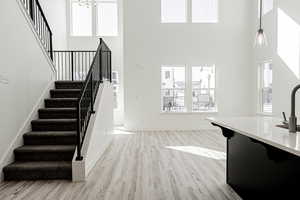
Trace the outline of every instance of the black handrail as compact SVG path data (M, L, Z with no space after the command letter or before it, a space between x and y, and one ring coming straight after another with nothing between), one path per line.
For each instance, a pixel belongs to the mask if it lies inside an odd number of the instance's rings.
M38 0L20 0L22 3L26 12L29 16L30 17L37 34L38 34L40 40L51 60L53 60L53 38L52 40L53 35L51 29L43 11L40 4Z
M85 50L79 51L56 51L56 49L53 53L53 62L55 66L56 70L56 80L60 80L83 81L85 80L88 73L91 65L93 61L96 51L83 51Z
M111 81L112 76L111 75L112 71L111 64L111 51L102 39L100 37L100 43L96 52L92 63L85 80L84 85L82 89L78 103L77 110L78 113L77 118L78 122L77 131L77 155L76 160L81 160L83 159L81 151L83 143L91 116L91 114L95 113L94 108L94 104L99 88L100 84L105 80Z

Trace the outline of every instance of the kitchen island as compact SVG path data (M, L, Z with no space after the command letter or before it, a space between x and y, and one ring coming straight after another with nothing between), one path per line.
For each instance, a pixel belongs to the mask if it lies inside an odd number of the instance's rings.
M226 178L226 182L244 199L300 199L299 195L300 183L300 133L292 134L286 129L276 127L282 123L280 119L271 117L236 117L234 118L207 118L213 125L221 128L222 133L227 140Z

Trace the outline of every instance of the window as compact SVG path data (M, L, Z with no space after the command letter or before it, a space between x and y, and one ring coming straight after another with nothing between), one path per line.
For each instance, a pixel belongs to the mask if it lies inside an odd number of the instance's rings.
M272 66L271 62L265 62L259 65L260 86L259 89L259 94L260 100L259 98L260 106L260 112L265 113L272 113Z
M74 36L118 36L118 9L117 0L85 0L84 3L80 2L77 0L71 0L71 35Z
M91 36L92 34L92 10L90 6L85 6L83 5L77 1L72 1L71 4L72 21L72 25L71 34L74 36Z
M215 94L215 67L213 66L193 66L192 69L192 111L195 112L212 112L216 111Z
M218 21L218 0L161 0L161 22L164 23L185 23L189 20L193 23L217 23ZM191 6L191 14L187 13L187 8L188 2ZM190 17L192 18L187 20L187 16L192 16Z
M218 0L192 0L192 22L195 23L217 23L218 21Z
M161 22L164 23L182 23L186 22L186 0L161 0Z
M216 74L214 65L206 66L195 66L187 67L183 66L161 66L161 111L164 112L217 112L216 97L216 91L215 87L216 83Z
M112 78L113 88L114 104L114 108L117 109L118 109L118 100L119 84L119 76L117 71L112 71Z
M165 112L182 112L186 111L185 102L185 67L183 66L163 66L161 69L161 99L162 111Z
M103 0L101 1L97 1L97 35L106 36L117 36L118 34L118 10L117 1L115 0Z
M290 17L283 11L280 9L278 9L278 25L277 52L280 57L294 74L298 79L299 77L299 68L300 42L300 26Z
M273 0L263 0L262 4L263 10L262 14L264 15L273 10ZM260 1L262 0L258 0L258 17L260 17Z

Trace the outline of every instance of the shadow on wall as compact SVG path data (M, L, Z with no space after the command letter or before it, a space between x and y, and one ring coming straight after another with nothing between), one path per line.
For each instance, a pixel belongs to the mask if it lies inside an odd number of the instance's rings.
M288 68L295 76L295 78L299 79L300 75L299 67L300 63L300 25L283 11L282 9L278 8L278 16L277 20L278 26L277 35L278 33L277 40L277 53L279 57L285 64Z

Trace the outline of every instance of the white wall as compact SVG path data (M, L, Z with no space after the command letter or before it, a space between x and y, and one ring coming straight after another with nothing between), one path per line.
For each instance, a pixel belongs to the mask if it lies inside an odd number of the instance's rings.
M51 29L53 33L53 49L56 50L66 50L68 45L67 44L67 32L66 5L66 1L64 0L39 0L40 3L48 22Z
M189 129L210 128L209 124L203 120L208 114L160 114L160 68L162 64L185 64L187 65L216 64L217 78L217 97L219 113L210 115L249 115L255 113L254 82L253 78L255 71L252 66L253 43L251 29L251 9L253 5L251 1L247 0L235 0L219 1L219 24L194 24L190 23L182 24L160 24L160 0L128 0L124 6L124 53L125 65L124 69L125 89L125 124L128 129Z
M254 63L257 63L270 58L273 60L273 115L278 117L282 117L281 113L286 111L287 117L290 115L290 98L293 87L300 83L299 79L290 71L288 67L277 54L277 8L280 8L288 15L300 25L300 16L299 12L300 6L300 2L293 0L274 0L274 6L273 11L264 16L263 21L263 28L265 29L268 39L269 47L259 50L255 50ZM296 102L298 102L296 107L298 117L300 114L300 96L298 93ZM255 7L253 13L257 12L257 7ZM258 21L255 25L257 26ZM257 67L257 65L253 67Z
M54 76L53 69L32 31L19 6L17 0L2 0L0 10L0 25L1 29L0 34L0 75L1 79L0 84L0 91L1 95L0 102L0 114L1 118L0 123L0 168L12 161L13 156L12 147L17 141L21 142L22 136L30 127L30 119L32 110L39 104L40 98L53 80Z

